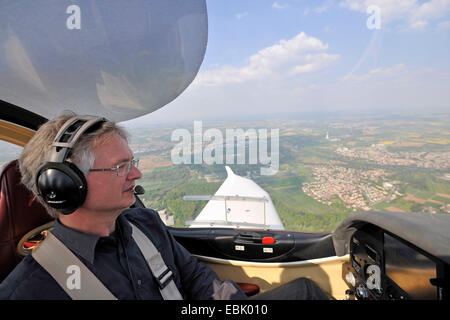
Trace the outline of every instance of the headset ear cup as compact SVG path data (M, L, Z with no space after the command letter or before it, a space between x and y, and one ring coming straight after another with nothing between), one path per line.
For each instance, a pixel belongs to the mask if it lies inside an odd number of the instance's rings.
M72 213L84 203L87 193L87 183L83 173L79 170L77 166L69 162L60 163L56 162L47 162L38 170L38 174L36 179L36 183L39 193L42 198L48 205L64 214L68 214Z

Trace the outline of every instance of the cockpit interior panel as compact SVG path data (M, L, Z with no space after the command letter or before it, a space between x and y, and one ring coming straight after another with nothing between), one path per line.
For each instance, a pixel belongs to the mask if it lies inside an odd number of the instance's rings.
M348 295L363 300L437 300L448 299L448 290L449 268L448 264L436 257L422 250L414 245L379 227L368 223L356 231L351 238L349 245L350 255L350 262L344 266L343 277L349 286Z

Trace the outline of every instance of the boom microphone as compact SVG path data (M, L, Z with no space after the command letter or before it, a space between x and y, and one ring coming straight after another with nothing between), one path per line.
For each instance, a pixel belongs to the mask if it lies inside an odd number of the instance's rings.
M140 185L136 185L134 189L134 194L136 195L140 195L145 194L145 192L144 188Z

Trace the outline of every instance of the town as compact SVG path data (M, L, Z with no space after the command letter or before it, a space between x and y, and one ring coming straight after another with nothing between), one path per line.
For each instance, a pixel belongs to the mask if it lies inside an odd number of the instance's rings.
M395 184L387 180L387 175L385 171L381 169L369 170L362 170L337 166L318 166L313 168L315 182L304 183L302 186L302 191L309 196L322 203L328 205L333 205L333 197L337 196L343 201L347 209L354 209L371 210L372 206L383 201L389 201L395 199L396 196L400 195L396 189Z
M404 151L395 153L388 150L385 144L373 144L370 146L351 149L344 147L340 147L335 150L337 154L354 159L358 158L375 161L377 164L384 165L389 165L412 166L424 168L428 168L441 169L450 168L450 152L408 152Z

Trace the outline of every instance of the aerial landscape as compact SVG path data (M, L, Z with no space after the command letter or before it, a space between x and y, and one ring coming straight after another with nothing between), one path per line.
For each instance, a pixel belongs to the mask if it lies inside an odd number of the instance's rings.
M251 121L217 121L203 122L204 129L213 128L225 133L229 128L240 128L243 134L245 161L238 162L236 157L230 162L225 159L227 141L222 144L224 161L211 164L191 162L192 164L174 164L171 154L177 144L172 138L172 133L181 127L192 131L193 123L158 125L136 128L127 128L131 134L131 147L136 157L140 158L139 169L144 173L140 183L146 191L141 197L145 205L159 211L166 224L176 227L188 227L187 221L195 219L205 205L207 201L184 201L183 195L213 195L227 177L225 165L229 165L235 173L251 179L270 194L272 200L286 230L307 231L333 231L346 216L354 212L376 210L398 212L450 213L450 116L446 114L421 116L350 116L327 120L315 119L311 120L285 119L263 119ZM249 161L249 146L251 139L245 136L251 128L264 128L279 129L279 168L273 175L261 175L262 164ZM21 148L3 142L0 165L20 156ZM201 140L201 148L193 146L189 157L195 158L195 150L206 150L209 143ZM238 142L232 145L238 150Z
M279 169L274 175L262 175L260 170L261 164L249 164L249 139L245 139L247 158L244 164L231 163L224 161L218 164L172 164L171 152L176 144L171 138L171 133L179 127L174 126L131 129L133 138L131 146L136 156L140 158L140 168L144 174L140 182L147 192L141 197L146 205L160 211L171 226L186 227L186 221L193 220L205 205L206 201L183 201L183 195L214 194L226 177L225 165L229 165L236 174L250 178L269 193L286 230L319 231L332 231L345 216L357 211L367 211L369 215L371 210L441 213L450 213L450 145L449 115L383 117L379 116L351 117L323 121L319 120L271 119L255 121L212 122L204 123L204 127L212 127L222 131L234 127L243 128L244 134L248 128L279 128ZM207 148L208 143L202 142L202 149ZM192 147L192 159L196 156Z

